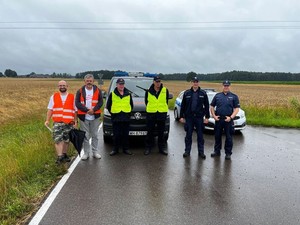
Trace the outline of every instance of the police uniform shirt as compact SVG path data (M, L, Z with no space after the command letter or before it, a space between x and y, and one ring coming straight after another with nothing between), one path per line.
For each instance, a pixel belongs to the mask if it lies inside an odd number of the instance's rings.
M198 88L197 91L193 91L192 97L191 112L194 113L195 113L197 109L198 99L199 99Z
M226 94L222 92L220 92L215 95L211 103L211 106L216 107L216 115L221 116L230 116L235 108L240 108L240 106L238 96L230 92L229 92Z

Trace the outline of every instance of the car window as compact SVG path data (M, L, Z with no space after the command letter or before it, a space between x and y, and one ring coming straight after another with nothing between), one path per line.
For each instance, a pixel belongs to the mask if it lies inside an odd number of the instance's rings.
M144 97L145 95L145 90L142 89L147 89L151 86L153 82L152 79L143 79L137 78L139 79L134 79L124 78L125 82L125 87L130 90L133 94L132 96L135 97ZM112 79L111 86L109 92L109 93L113 90L114 90L116 86L116 82L117 78L116 77L113 81Z
M181 99L183 98L183 96L184 92L181 92L178 97Z

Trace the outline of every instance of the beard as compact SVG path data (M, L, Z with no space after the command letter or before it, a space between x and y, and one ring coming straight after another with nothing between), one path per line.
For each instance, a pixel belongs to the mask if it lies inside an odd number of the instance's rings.
M68 90L65 88L61 88L58 90L62 93L64 93Z

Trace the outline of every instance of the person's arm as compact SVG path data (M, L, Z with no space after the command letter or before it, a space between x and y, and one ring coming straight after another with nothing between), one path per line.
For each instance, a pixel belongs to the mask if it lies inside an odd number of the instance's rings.
M80 111L87 112L90 110L88 108L81 103L80 98L81 94L80 89L79 89L76 94L75 100L75 104L78 110L79 109Z
M183 122L185 117L186 105L186 93L184 93L183 96L181 104L180 117L180 122Z
M216 97L215 95L210 105L210 112L215 120L215 121L219 121L219 116L216 116L215 111L216 101Z
M169 95L169 92L167 88L166 91L166 102L168 106Z
M107 110L111 113L112 99L112 94L111 92L107 100L106 106Z
M148 89L145 93L145 98L144 100L145 102L146 107L148 103Z
M53 112L53 110L49 109L48 110L46 116L46 120L44 124L46 125L44 126L49 126L49 123L51 122L49 122L52 116Z
M132 95L130 93L130 101L131 109L133 109L133 105L134 107L133 102Z
M232 121L238 113L239 111L240 105L239 100L237 96L235 96L234 101L234 106L233 104L234 109L232 115L231 113L230 117Z
M230 117L231 119L232 121L238 113L239 112L239 108L234 108L234 110Z
M204 104L205 114L205 118L208 119L210 118L210 112L209 114L210 108L207 94L205 92L204 99Z

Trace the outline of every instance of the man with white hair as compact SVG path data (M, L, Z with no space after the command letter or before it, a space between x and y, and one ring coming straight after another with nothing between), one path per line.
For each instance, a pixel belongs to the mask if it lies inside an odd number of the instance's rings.
M84 150L84 154L81 159L86 161L90 155L90 150L92 150L93 156L94 158L99 159L101 158L98 148L98 131L100 124L101 108L103 104L103 98L100 90L94 83L94 76L91 74L87 74L84 78L85 85L83 86L77 91L75 101L76 106L78 109L78 117L80 120L80 129L86 132L86 134L83 145ZM91 145L90 147L89 140L91 137Z

